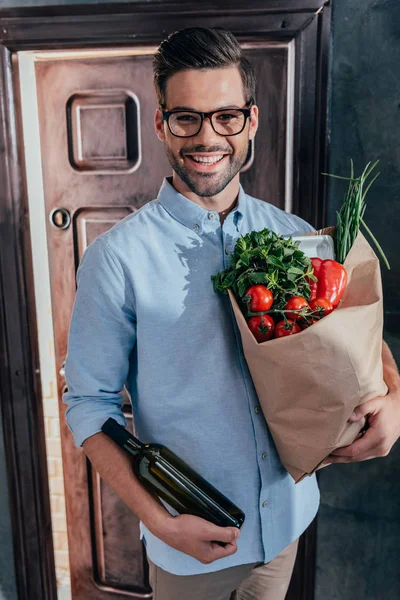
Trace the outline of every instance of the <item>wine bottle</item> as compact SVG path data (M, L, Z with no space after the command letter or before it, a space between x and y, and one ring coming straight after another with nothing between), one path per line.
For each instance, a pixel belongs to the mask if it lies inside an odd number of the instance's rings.
M102 431L106 434L133 457L133 468L136 476L141 483L150 493L158 495L180 514L191 514L205 519L219 526L231 526L240 528L244 521L246 515L227 498L186 463L165 446L153 443L145 444L141 442L112 418L108 418L102 427Z

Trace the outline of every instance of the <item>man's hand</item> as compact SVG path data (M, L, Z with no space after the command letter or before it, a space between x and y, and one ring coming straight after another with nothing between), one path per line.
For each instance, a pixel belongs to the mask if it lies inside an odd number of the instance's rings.
M209 564L216 560L220 559L233 554L237 551L236 539L240 536L240 530L233 527L220 527L202 518L185 514L166 520L161 531L156 533L157 537L172 547L193 557L204 564ZM226 546L222 546L216 542L223 542Z
M128 454L116 445L108 436L101 432L86 439L83 445L86 454L99 474L154 535L172 547L193 557L203 563L207 564L235 553L237 549L236 541L240 535L240 530L234 527L220 527L202 518L185 514L174 517L167 511L159 499L147 491L137 479L133 471L131 459ZM222 542L226 546L221 546L218 542Z
M358 462L374 458L387 456L393 446L400 436L400 377L395 363L388 347L384 342L382 351L383 367L383 376L388 388L387 395L374 398L357 407L349 419L349 423L359 421L362 417L366 417L368 421L368 427L361 437L355 440L352 444L333 451L323 462L321 466L328 464L339 463Z

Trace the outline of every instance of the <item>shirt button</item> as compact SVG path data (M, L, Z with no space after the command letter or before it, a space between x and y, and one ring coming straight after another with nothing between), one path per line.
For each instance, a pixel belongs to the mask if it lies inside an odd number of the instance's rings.
M255 412L258 414L260 411L260 409L257 405L255 408Z
M225 248L225 254L228 255L229 255L230 251L228 248Z
M199 225L198 224L194 224L193 227L196 231L197 230L199 229Z
M267 457L267 454L265 453L262 454L262 458L264 461Z
M210 219L214 219L216 215L214 215L216 214L212 212L208 214L208 218Z
M268 502L266 501L264 501L262 505L263 507L267 507L268 506Z

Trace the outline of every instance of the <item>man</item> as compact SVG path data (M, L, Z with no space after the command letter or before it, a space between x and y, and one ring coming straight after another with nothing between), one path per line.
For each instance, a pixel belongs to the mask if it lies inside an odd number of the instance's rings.
M222 29L189 28L171 35L161 45L154 58L155 82L159 105L155 117L155 129L166 150L174 174L163 183L158 197L99 237L85 252L78 273L78 290L71 324L66 372L69 391L65 396L68 423L78 446L82 445L93 466L141 520L141 530L148 555L154 600L223 600L236 599L284 600L296 556L298 538L316 515L320 498L315 475L296 485L282 466L261 413L227 298L213 292L211 276L229 265L229 256L239 235L266 227L285 236L314 230L301 219L245 194L239 183L239 172L246 159L249 140L255 137L258 121L254 75L234 36ZM247 517L241 531L219 527L191 515L173 515L137 482L127 457L101 432L101 426L110 415L124 425L120 392L125 383L131 396L138 438L164 444L185 460L244 511ZM370 405L379 423L388 450L398 436L389 416L400 422L400 401L397 387L384 399L375 399ZM375 438L373 429L352 446L364 444L357 459L367 458ZM337 456L337 460L354 460L351 446ZM386 364L395 363L387 349ZM393 365L388 369L397 383Z

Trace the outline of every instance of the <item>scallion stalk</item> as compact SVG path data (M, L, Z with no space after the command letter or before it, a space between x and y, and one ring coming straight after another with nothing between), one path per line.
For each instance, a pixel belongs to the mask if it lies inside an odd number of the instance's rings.
M380 160L376 160L371 166L371 162L368 163L359 177L354 177L354 166L351 158L351 170L349 178L327 173L321 174L335 178L349 181L349 185L341 208L337 215L337 224L335 234L335 240L336 260L343 264L358 234L361 224L369 235L374 243L380 255L388 269L390 269L389 263L381 247L363 219L366 207L365 198L371 186L380 173L378 172L366 186L368 178Z

